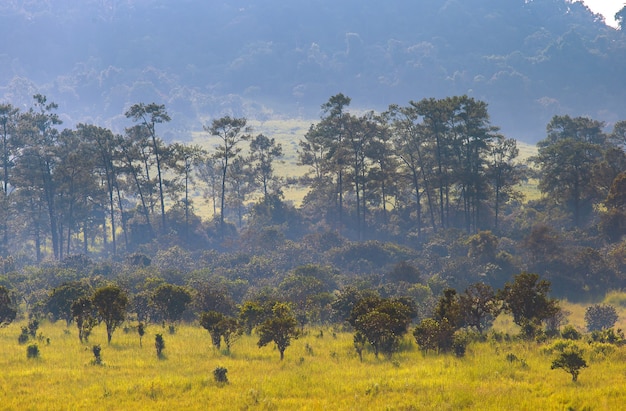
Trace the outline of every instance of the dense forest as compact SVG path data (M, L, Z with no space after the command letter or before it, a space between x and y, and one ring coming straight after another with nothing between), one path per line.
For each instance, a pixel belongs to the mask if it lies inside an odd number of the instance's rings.
M405 319L430 317L444 299L456 299L456 292L475 293L506 288L519 273L537 273L556 296L588 300L625 286L626 260L625 157L626 122L618 122L608 134L602 122L584 117L555 116L546 127L546 137L539 142L537 154L524 162L519 159L515 140L504 137L490 121L487 104L466 96L411 101L407 106L391 105L386 112L353 114L349 109L351 98L339 93L320 106L324 115L299 140L299 163L308 171L300 178L281 176L273 170L282 157L282 147L272 137L254 133L245 118L221 117L204 126L208 147L164 142L159 136L160 127L171 119L164 105L137 103L124 112L128 125L123 135L88 123L64 129L56 113L58 106L39 93L25 112L9 104L0 105L2 148L1 268L0 288L29 315L79 319L71 303L93 291L119 287L129 299L127 309L143 321L170 318L170 301L182 304L175 318L193 318L193 313L245 311L251 302L288 301L301 324L346 319L355 303L364 297L401 299L412 314ZM301 205L286 201L284 191L295 187L306 192ZM536 184L543 195L525 199L523 188ZM211 207L205 216L197 211L204 198Z

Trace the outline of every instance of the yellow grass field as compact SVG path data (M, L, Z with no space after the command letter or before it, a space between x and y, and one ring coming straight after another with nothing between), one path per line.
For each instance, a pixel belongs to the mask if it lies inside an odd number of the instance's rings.
M292 410L620 410L626 403L626 347L593 346L579 340L589 367L582 370L576 384L565 371L549 369L555 354L545 351L552 341L543 343L512 341L471 343L465 357L458 358L451 354L421 353L408 334L402 345L402 350L390 359L376 359L371 352L364 353L364 361L360 362L352 347L352 334L313 327L286 349L284 362L279 361L279 352L271 347L257 348L255 336L244 336L235 342L230 354L212 348L207 331L198 326L181 324L174 335L157 325L149 326L140 348L138 335L131 326L129 332L117 329L110 346L106 344L104 325L97 326L88 344L80 344L74 326L68 330L61 321L54 324L44 322L40 327L39 358L27 359L26 345L19 345L17 339L22 323L12 324L0 330L0 410ZM165 358L158 359L154 347L154 335L161 332L165 340ZM217 384L212 372L218 366L228 368L228 384ZM104 365L93 365L92 344L101 344ZM498 328L505 329L512 325L508 318L499 319ZM513 353L519 360L511 362L506 357Z

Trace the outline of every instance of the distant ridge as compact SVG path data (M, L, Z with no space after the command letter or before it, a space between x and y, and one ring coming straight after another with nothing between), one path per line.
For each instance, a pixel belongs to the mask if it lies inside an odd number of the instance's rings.
M82 121L121 129L128 125L122 113L127 106L140 101L165 103L173 119L166 139L188 139L207 119L227 113L261 120L278 117L317 118L320 104L339 91L353 98L353 107L384 110L390 103L407 104L409 100L466 94L488 102L492 120L507 136L534 143L544 137L546 124L554 114L586 115L610 123L626 118L626 35L608 26L581 3L570 3L565 0L463 0L431 1L394 0L379 2L314 0L310 1L249 0L218 2L147 0L60 0L53 2L13 1L0 6L0 34L4 40L0 53L0 99L27 108L35 91L45 94L59 105L67 126Z

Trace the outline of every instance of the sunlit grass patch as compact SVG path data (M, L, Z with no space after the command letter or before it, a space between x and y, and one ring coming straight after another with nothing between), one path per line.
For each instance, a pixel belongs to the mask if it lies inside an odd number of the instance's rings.
M50 324L44 320L39 330L50 340L50 345L40 343L41 355L36 361L26 359L26 346L16 343L21 324L13 324L0 330L0 409L39 409L43 403L47 409L199 409L231 410L260 409L307 409L314 410L387 409L396 410L419 409L455 410L471 409L492 410L515 409L584 409L606 410L619 409L626 402L624 362L626 358L626 347L615 346L607 350L578 341L590 366L581 372L576 384L566 372L549 369L554 354L543 349L554 342L521 341L515 338L470 343L464 357L420 351L408 334L402 342L403 351L394 353L391 359L376 356L366 349L362 363L354 352L352 334L317 327L309 329L286 350L284 360L280 362L278 351L271 346L258 348L256 335L243 336L234 343L230 353L213 348L208 333L202 327L184 324L177 326L174 335L156 324L148 326L140 348L138 334L130 326L127 334L120 328L114 333L111 345L107 344L103 325L96 328L88 344L80 344L73 324L67 332L63 323ZM496 323L496 332L514 335L517 330L510 317L502 316ZM165 339L164 359L157 358L153 338L159 332ZM101 344L103 365L91 365L93 344ZM228 382L219 384L212 373L218 366L228 370ZM585 306L567 303L574 324Z

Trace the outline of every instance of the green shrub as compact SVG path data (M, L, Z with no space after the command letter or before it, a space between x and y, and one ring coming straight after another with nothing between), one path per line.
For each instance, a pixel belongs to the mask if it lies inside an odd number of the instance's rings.
M216 382L220 384L224 384L228 383L227 372L227 368L223 367L216 367L213 372L214 378Z
M35 338L37 335L37 331L39 327L39 321L36 319L34 318L30 320L28 324L28 332L31 337Z
M40 353L39 350L38 345L36 344L32 344L27 347L27 358L38 358Z
M452 346L454 352L457 357L464 357L466 352L467 346L471 338L469 334L461 331L458 331L454 334Z
M94 354L94 359L92 362L93 365L102 365L101 350L101 346L99 345L94 345L92 348L93 356Z
M568 340L577 340L581 339L582 335L576 328L571 325L566 325L561 332L561 337Z
M162 335L160 334L156 334L155 339L155 347L157 355L157 357L162 358L163 356L162 352L165 347L165 343Z
M600 361L604 360L613 354L616 350L615 344L605 343L601 343L595 342L590 344L591 350L590 355L590 359L594 361Z
M597 330L592 332L590 337L592 342L608 343L618 345L624 344L625 339L623 331L621 329L617 329L609 328L611 329Z
M572 375L572 381L576 382L581 369L587 367L587 362L582 358L583 352L579 347L573 345L565 350L559 353L557 357L552 361L551 369L562 369Z
M563 352L566 350L576 346L574 342L570 340L556 340L556 341L549 345L543 348L542 351L547 354L551 354L555 352Z
M29 331L27 327L22 327L21 329L21 333L18 337L18 343L20 344L24 344L28 342L30 338L30 336Z

